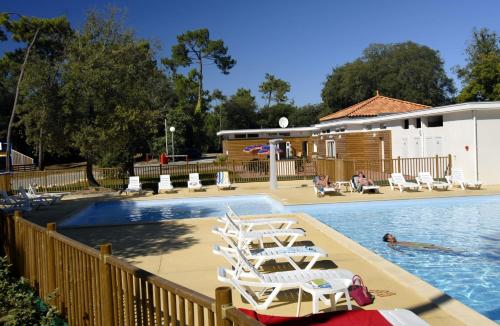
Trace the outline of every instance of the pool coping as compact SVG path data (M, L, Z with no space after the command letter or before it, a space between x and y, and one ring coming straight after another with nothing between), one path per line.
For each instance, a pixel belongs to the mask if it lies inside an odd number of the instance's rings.
M368 262L378 267L383 272L404 286L426 299L432 302L441 309L466 325L498 325L497 323L461 302L448 295L422 279L370 250L351 239L324 223L305 213L293 213L300 216L306 220L322 233L329 237L336 239L338 243ZM436 300L436 298L441 298L446 296L446 300Z

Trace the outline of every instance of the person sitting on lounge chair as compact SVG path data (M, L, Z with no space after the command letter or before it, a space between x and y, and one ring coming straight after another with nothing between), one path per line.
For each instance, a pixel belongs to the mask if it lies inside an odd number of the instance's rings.
M373 180L372 180L368 178L364 175L363 171L358 171L357 174L352 177L352 181L357 191L360 192L362 191L363 186L373 186L374 184Z
M316 185L316 186L320 191L324 191L324 187L325 188L330 186L329 180L329 177L324 175L320 175L317 180Z

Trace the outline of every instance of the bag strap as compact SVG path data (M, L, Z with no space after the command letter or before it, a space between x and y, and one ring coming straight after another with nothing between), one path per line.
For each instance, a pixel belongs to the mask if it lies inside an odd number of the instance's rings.
M363 287L364 287L364 283L362 279L359 275L357 275L357 274L353 276L352 281L353 285L359 285Z

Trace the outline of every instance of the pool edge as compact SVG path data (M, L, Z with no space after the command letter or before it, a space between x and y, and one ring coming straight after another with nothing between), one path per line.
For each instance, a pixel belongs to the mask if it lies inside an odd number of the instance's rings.
M341 245L368 262L378 267L383 272L393 278L398 282L424 298L432 302L441 309L466 325L499 325L494 321L466 305L450 296L413 274L370 250L306 213L295 213L303 218L319 231L327 236L334 238ZM445 302L435 302L435 298L441 297L446 296L451 298Z

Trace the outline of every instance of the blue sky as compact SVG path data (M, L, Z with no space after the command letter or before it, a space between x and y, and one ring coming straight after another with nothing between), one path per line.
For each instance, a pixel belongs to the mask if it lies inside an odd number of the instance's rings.
M226 94L233 94L238 87L250 88L261 103L258 87L267 72L292 83L290 98L300 105L321 102L320 93L326 77L333 67L355 59L361 55L363 49L372 43L392 43L410 40L430 47L439 51L450 77L456 78L451 69L454 65L464 65L464 50L474 27L487 27L500 33L500 1L496 0L433 0L403 1L393 0L363 1L305 0L301 1L283 0L236 0L198 1L166 0L120 1L12 0L3 2L0 10L41 17L67 16L74 27L80 27L84 20L86 11L91 8L105 8L106 2L127 9L127 24L135 30L138 36L158 41L161 45L160 57L168 55L177 35L189 29L209 28L212 38L222 38L226 43L232 56L238 61L229 75L220 74L213 66L206 73L205 85L208 89L219 88Z

